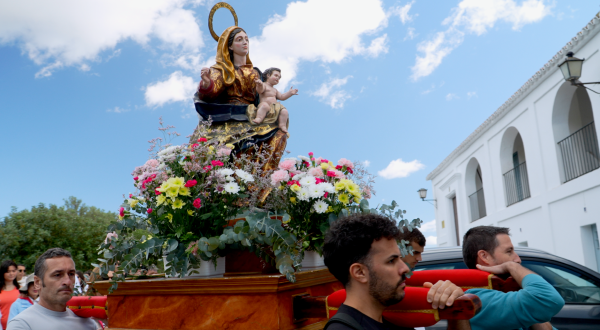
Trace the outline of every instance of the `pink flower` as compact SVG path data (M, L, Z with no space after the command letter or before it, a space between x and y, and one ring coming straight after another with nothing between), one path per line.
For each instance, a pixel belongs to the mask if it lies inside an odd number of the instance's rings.
M200 198L198 198L193 201L193 206L198 209L199 208L200 208L202 204L201 205L201 201Z
M317 177L318 178L314 178L316 179L316 184L320 184L321 183L326 182L326 180L321 179Z
M295 169L295 164L297 163L293 160L285 160L279 164L279 167L280 169L289 171Z
M192 143L191 148L194 149L200 145L198 144L193 144Z
M151 214L153 210L151 209L153 208L148 208L147 211L148 214Z
M326 159L322 159L321 158L320 163L328 163L330 162Z
M202 137L198 139L197 142L207 142L207 139L204 137Z
M273 172L273 174L271 176L271 183L274 185L276 185L283 181L287 181L289 179L289 175L287 171L285 170L280 170Z
M107 233L107 235L104 242L106 244L114 237L116 239L118 238L118 234L114 231L110 233Z
M296 175L296 173L290 172L289 174L291 179L292 177L293 179L294 175Z
M134 197L133 196L130 192L129 197L130 198Z
M208 165L206 166L204 166L203 169L206 173L207 172L211 170L212 168L212 166Z
M328 197L328 192L325 192L323 197L326 198Z
M315 161L315 160L314 156L312 159L311 157L311 161Z
M161 193L160 191L156 190L155 189L155 194L158 195L162 194Z
M198 246L198 241L195 241L190 243L187 249L188 250L195 256L197 256Z
M344 158L343 158L338 161L338 165L345 166L348 168L353 169L354 167L354 163Z
M217 166L224 166L223 162L217 160L213 160L212 162L211 160L211 164L216 167Z
M336 177L336 172L338 171L327 171L326 175L329 177Z
M370 189L366 188L364 189L363 190L363 197L366 199L370 199L371 197L371 193Z
M335 172L335 177L338 179L345 179L346 177L343 172L336 170L332 172Z
M189 187L188 188L195 186L197 183L197 181L196 180L190 180L186 182L185 187Z
M139 177L137 176L133 178L135 181L138 181Z
M232 150L228 148L219 148L217 151L217 157L229 156L230 155Z
M303 162L303 165L307 166L305 167L310 167L311 164L308 162Z
M320 177L322 178L324 176L323 171L321 168L317 167L313 168L311 168L308 170L308 174L315 177Z
M124 207L121 207L119 211L119 215L122 217L123 217L125 216L124 211Z
M300 181L295 180L291 180L287 182L288 187L289 186L292 186L294 184L298 184L296 185L300 186L302 185L298 182Z
M158 160L154 159L152 159L148 160L145 164L145 165L150 167L151 168L156 168L159 164Z
M308 155L312 157L314 154L313 152L309 152Z

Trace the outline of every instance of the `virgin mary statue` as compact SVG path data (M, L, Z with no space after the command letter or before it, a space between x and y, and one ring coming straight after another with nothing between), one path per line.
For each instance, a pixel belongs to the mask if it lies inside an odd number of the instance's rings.
M216 63L209 68L202 68L201 79L195 98L196 110L203 120L211 119L212 123L206 137L210 139L217 139L223 143L230 143L234 145L236 153L245 152L269 152L269 161L263 169L267 170L276 168L286 146L288 135L279 130L277 122L280 108L273 108L261 124L256 124L250 120L256 115L255 109L259 99L256 89L255 79L261 79L262 73L252 65L249 55L249 40L245 31L237 26L231 26L224 31L219 38L216 57ZM194 141L200 137L198 129L190 141Z

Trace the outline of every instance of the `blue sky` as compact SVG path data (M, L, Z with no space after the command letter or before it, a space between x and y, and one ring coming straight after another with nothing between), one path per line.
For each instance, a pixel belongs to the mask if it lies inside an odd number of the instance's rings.
M395 199L411 218L419 217L426 222L426 236L435 237L434 206L417 198L418 188L431 188L425 177L437 165L600 11L597 1L494 0L414 1L343 0L259 1L230 0L242 26L250 35L250 58L261 70L274 65L282 69L281 91L293 85L300 93L283 103L290 110L290 135L287 146L292 156L313 152L330 160L345 159L368 161L371 173L378 175L373 205ZM114 211L122 201L122 195L134 191L131 171L148 160L147 141L158 136L158 117L183 135L174 143L184 143L197 124L192 98L202 67L213 63L216 45L207 28L208 14L215 1L103 1L96 5L77 1L37 1L1 2L0 7L0 103L1 125L0 170L4 175L0 204L0 218L8 214L13 206L20 210L41 203L63 204L62 199L75 195L87 204ZM218 34L234 22L229 13L221 8L215 15L215 30Z

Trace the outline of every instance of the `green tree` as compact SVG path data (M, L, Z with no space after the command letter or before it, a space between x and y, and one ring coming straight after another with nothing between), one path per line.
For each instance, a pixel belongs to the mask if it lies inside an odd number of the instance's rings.
M50 203L48 207L41 203L28 210L17 211L15 207L0 223L0 260L11 259L26 266L29 272L33 271L36 259L49 248L59 247L69 251L73 256L77 269L84 270L94 268L90 265L98 258L97 251L99 246L106 237L106 229L111 222L117 220L117 215L112 212L106 212L95 207L88 207L80 200L72 196L65 200L65 205L59 207Z

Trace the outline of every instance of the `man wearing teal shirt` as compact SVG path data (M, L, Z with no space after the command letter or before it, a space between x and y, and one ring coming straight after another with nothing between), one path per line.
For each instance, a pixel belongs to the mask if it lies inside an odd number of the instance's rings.
M482 309L470 322L473 330L504 330L523 329L546 330L555 329L549 322L551 318L559 312L564 305L564 300L556 290L540 276L520 265L521 259L514 250L509 234L509 228L487 226L479 226L470 229L465 235L463 241L463 255L464 261L468 268L477 269L495 274L509 274L523 289L518 291L505 293L496 290L480 289L472 289L465 292L478 295L482 302Z

